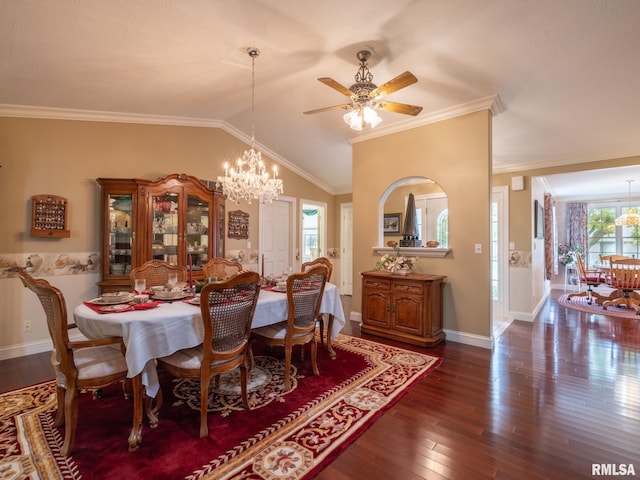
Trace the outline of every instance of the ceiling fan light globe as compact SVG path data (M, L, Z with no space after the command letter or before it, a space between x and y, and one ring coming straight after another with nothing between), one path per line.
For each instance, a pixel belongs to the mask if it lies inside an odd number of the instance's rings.
M358 131L362 130L362 120L359 114L356 110L351 110L344 115L343 118L346 124L351 128Z
M364 122L368 124L374 129L382 120L374 109L368 106L363 109L363 114Z

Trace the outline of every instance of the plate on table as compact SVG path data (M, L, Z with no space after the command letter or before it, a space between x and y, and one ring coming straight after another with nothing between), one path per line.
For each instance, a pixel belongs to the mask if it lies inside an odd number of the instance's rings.
M201 297L197 296L186 300L186 303L193 304L191 305L199 306L200 304L200 298Z
M114 305L109 305L101 307L100 310L102 312L116 312L124 310L127 310L132 308L130 305L126 304L116 304Z
M153 299L167 301L180 300L185 298L189 296L187 292L181 291L176 291L172 292L164 291L157 291L152 293Z
M287 292L287 288L285 287L280 287L276 285L277 286L272 287L272 291L285 293Z
M113 298L110 298L107 296L100 297L89 301L89 303L96 305L117 305L127 303L133 300L133 295L130 294L126 296L113 296Z

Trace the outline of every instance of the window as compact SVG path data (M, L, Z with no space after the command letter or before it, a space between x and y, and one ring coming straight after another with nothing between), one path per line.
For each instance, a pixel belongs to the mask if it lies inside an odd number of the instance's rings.
M617 254L640 258L640 227L636 226L616 227L615 218L622 214L627 213L630 207L624 207L618 204L590 204L588 211L588 265L599 265L601 255ZM631 206L632 210L639 211L639 206Z
M326 221L324 213L326 208L325 204L307 201L304 201L302 205L302 262L307 262L319 257L325 255L326 249L325 243Z

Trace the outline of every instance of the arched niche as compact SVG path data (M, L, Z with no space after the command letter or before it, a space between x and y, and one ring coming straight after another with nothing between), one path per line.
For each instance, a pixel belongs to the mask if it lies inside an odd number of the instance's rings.
M374 248L380 255L394 250L387 241L401 241L405 217L406 207L406 200L412 192L416 201L416 208L420 211L427 212L420 222L422 227L420 237L423 247L400 247L401 251L409 255L435 257L444 257L450 250L448 246L448 207L447 196L441 186L431 179L423 177L408 177L399 180L390 185L382 195L378 205L379 219L378 246ZM438 247L426 247L427 242L433 240L440 241ZM395 219L399 216L397 234Z

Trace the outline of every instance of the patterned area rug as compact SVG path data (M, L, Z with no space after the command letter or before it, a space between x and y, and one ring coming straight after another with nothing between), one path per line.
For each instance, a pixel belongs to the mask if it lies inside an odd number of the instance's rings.
M568 300L568 294L566 294L561 296L558 300L559 305L576 310L584 312L602 315L625 318L631 318L635 319L639 318L635 311L627 309L626 306L610 306L605 311L602 306L593 301L590 306L587 302L587 297L583 296L579 297L575 296Z
M77 479L137 478L170 479L288 479L311 478L340 453L417 382L440 364L443 359L340 334L334 344L338 357L332 361L324 349L318 349L319 377L311 373L308 350L305 362L299 361L299 351L294 352L296 368L292 366L293 389L285 394L282 390L284 360L281 350L258 352L256 369L252 370L249 389L252 410L245 412L239 399L239 386L233 375L221 379L220 384L212 387L209 400L209 437L199 438L199 424L197 384L192 381L177 381L165 373L160 375L164 398L158 429L149 429L145 424L142 446L135 452L126 451L126 442L131 425L132 403L124 398L119 384L103 390L101 398L93 399L91 394L81 395L75 446L72 456L65 458L58 455L62 442L61 430L52 426L55 413L55 383L48 382L0 395L0 478Z

